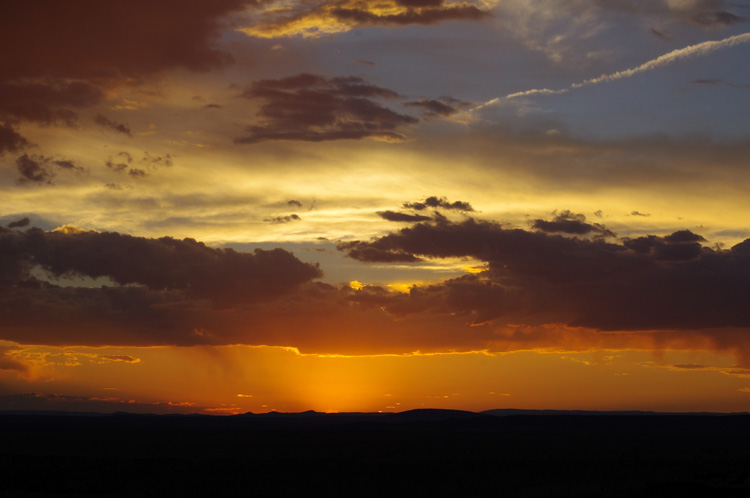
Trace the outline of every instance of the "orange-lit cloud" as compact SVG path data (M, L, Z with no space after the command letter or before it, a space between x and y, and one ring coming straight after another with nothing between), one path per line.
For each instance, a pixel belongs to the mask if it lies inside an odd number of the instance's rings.
M309 3L303 2L287 8L276 9L272 8L260 15L256 24L241 29L249 36L265 38L272 38L297 35L313 38L328 34L345 32L358 27L381 26L430 25L452 20L467 21L475 21L491 16L485 5L465 1L449 2L442 0L390 0L377 2L368 0L335 0L320 3L311 7Z

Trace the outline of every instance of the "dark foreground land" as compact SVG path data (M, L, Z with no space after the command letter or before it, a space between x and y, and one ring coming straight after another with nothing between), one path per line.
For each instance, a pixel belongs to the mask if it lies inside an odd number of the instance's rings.
M552 415L522 414L499 416L463 412L419 411L382 415L269 414L228 417L189 416L0 414L0 496L5 497L153 497L191 496L366 497L423 496L429 497L646 496L750 496L750 416L746 415Z

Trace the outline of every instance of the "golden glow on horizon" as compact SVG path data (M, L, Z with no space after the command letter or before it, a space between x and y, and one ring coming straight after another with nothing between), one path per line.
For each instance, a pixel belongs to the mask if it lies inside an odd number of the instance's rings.
M10 357L29 366L27 377L0 371L0 378L23 392L80 393L139 409L195 411L210 413L233 413L270 411L400 411L423 407L480 410L496 408L568 409L692 411L710 403L714 410L741 411L750 409L750 376L734 368L726 356L708 352L664 351L659 353L640 351L544 352L489 353L483 352L351 356L339 355L302 354L294 348L258 346L115 348L56 348L15 345Z

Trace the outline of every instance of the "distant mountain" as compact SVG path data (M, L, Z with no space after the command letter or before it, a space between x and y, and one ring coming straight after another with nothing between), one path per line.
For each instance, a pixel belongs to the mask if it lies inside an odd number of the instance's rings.
M567 415L576 416L710 416L733 415L745 415L749 412L728 413L706 412L662 412L631 410L629 411L605 411L583 410L536 410L514 409L492 409L480 412L478 413L500 417L524 415L541 416L563 416Z

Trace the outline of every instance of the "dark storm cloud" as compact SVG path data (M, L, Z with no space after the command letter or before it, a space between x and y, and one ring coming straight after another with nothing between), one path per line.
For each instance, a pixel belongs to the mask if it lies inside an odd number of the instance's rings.
M170 238L151 239L112 233L85 232L69 228L48 233L34 228L23 231L0 228L0 337L27 344L172 344L229 343L236 340L238 331L247 330L248 317L264 314L252 307L293 293L297 287L322 275L317 266L301 262L289 252L279 249L242 253L229 249L214 249L192 239L177 240ZM116 285L97 287L68 287L55 284L61 276L70 279L106 277ZM232 312L234 308L248 309L238 324ZM41 271L50 276L42 281L35 277ZM226 336L228 330L232 331L233 337Z
M298 221L302 219L296 214L292 214L290 215L273 217L265 218L264 221L274 224L279 224L288 223L294 221Z
M405 202L403 205L404 208L418 210L423 210L428 208L454 210L464 212L470 212L475 210L473 208L468 202L458 201L451 203L444 197L431 196L420 202Z
M411 116L399 114L372 99L392 99L399 96L396 92L370 84L356 76L327 78L317 75L303 73L295 76L273 80L262 80L254 82L242 93L241 97L263 100L258 116L265 121L261 124L247 127L248 135L236 138L235 143L252 144L267 140L284 140L321 141L341 139L358 139L371 137L386 140L400 141L405 138L396 130L403 126L416 124L419 120Z
M94 80L145 76L168 68L183 67L191 70L204 71L217 67L226 60L226 56L210 46L219 33L222 16L240 9L251 2L240 0L219 0L208 2L200 0L167 0L156 2L148 0L116 0L103 2L98 0L74 0L67 2L51 0L34 0L21 2L4 2L0 10L0 80L24 78L69 78Z
M77 172L83 172L84 169L75 165L72 161L66 160L58 160L47 157L37 155L31 156L25 154L17 158L16 163L17 169L20 175L19 182L41 184L43 183L52 184L52 178L55 177L58 170Z
M247 5L257 3L240 0L221 0L206 2L199 0L169 0L154 2L147 0L73 0L66 2L51 0L31 0L19 2L4 2L0 8L0 121L0 152L17 150L25 145L25 141L10 125L14 122L23 121L70 126L75 126L78 115L73 109L86 108L101 102L106 89L119 84L137 84L145 78L167 69L182 67L195 71L208 71L228 61L228 56L212 48L212 43L220 33L222 17ZM129 131L126 126L119 124L98 123L124 133Z
M607 330L645 330L700 329L727 327L750 327L750 311L745 304L750 297L750 239L727 250L715 250L701 246L702 237L686 230L663 237L647 236L615 243L505 228L494 222L469 219L459 223L443 220L415 225L368 242L352 241L338 246L355 260L377 262L407 261L423 258L469 257L488 262L490 268L482 273L447 281L431 290L436 297L443 292L447 312L463 313L479 322L501 318L516 323L536 324L549 322Z
M532 228L545 232L554 233L564 233L576 235L584 235L593 233L599 236L605 236L614 237L615 235L611 230L607 229L604 225L596 223L586 223L586 217L582 214L577 214L567 210L558 213L552 221L537 219L533 221Z
M114 233L71 230L47 232L32 228L24 232L3 230L0 235L4 243L3 248L12 243L18 248L13 256L21 266L38 265L56 277L76 275L94 278L107 276L119 285L141 285L152 290L181 290L192 296L219 300L228 299L258 298L283 292L305 281L321 275L317 267L300 262L291 254L280 249L265 251L259 249L252 253L240 253L230 249L214 249L192 239L177 240L170 238L151 239Z
M297 200L292 199L292 200L287 201L287 205L291 206L292 207L297 207L301 208L302 207L302 203Z
M122 133L132 138L132 132L130 128L126 125L122 123L117 123L111 120L105 116L101 114L97 114L94 118L94 122L98 125L102 127L111 129L117 132Z
M380 211L375 214L388 221L401 222L412 222L427 221L431 219L430 217L422 215L405 213L388 210L384 211Z
M25 217L23 218L18 220L10 223L8 224L8 228L20 228L25 227L29 225L31 221L29 217Z

